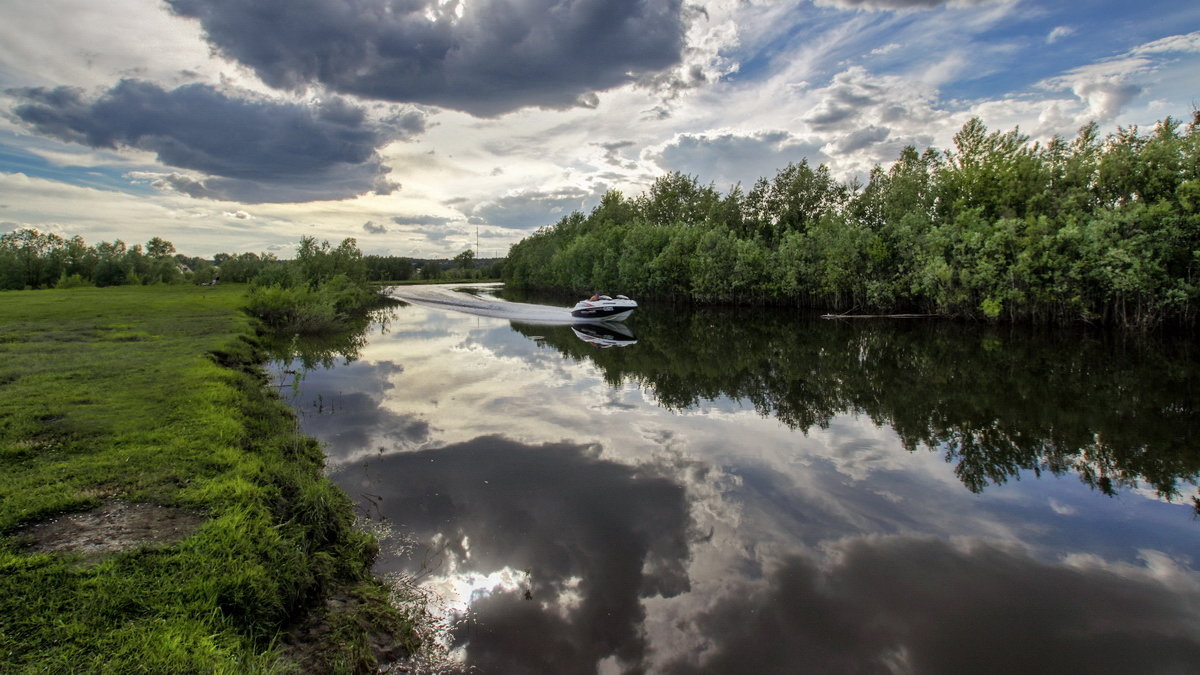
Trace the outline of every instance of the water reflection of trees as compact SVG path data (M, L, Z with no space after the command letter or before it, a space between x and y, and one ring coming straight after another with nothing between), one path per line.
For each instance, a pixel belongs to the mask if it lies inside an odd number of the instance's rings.
M260 340L269 358L275 361L298 364L305 371L320 368L328 369L340 360L345 364L357 360L368 341L367 334L369 328L378 324L385 333L389 323L395 316L395 307L385 306L370 312L364 316L351 318L343 322L344 328L304 336L282 333L265 333L260 336Z
M521 333L544 336L544 341L566 355L595 362L612 385L633 381L652 392L663 406L680 410L724 395L749 402L760 412L799 430L826 426L833 416L853 412L894 428L910 451L927 446L944 452L964 484L974 492L1024 472L1076 473L1085 483L1110 495L1144 480L1163 497L1176 498L1184 485L1196 485L1200 463L1196 348L1190 340L1083 331L1037 332L1020 328L923 321L853 322L802 318L786 311L691 309L684 311L644 311L634 319L639 344L632 349L596 351L574 338L570 332L514 326Z

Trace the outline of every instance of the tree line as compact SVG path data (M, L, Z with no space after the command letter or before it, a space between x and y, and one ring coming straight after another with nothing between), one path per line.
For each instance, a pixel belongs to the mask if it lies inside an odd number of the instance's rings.
M90 247L80 236L66 238L27 227L0 235L0 290L11 290L83 286L105 286L160 283L181 283L196 278L196 268L201 269L199 281L209 281L213 273L202 270L213 267L202 261L177 254L174 245L159 237L152 238L144 247L139 244L128 246L124 241L102 242Z
M97 286L144 285L164 283L210 283L215 279L248 283L269 267L285 264L271 253L219 253L210 259L178 253L172 242L155 236L145 244L128 245L121 239L89 245L81 236L65 237L31 228L22 228L0 235L0 290L13 290Z
M1129 126L1102 138L1095 123L1084 125L1072 141L1057 137L1042 145L1017 131L989 131L979 119L971 119L955 134L953 150L905 148L891 168L875 167L865 182L835 180L827 167L795 162L745 192L737 185L724 194L690 176L674 173L659 178L647 192L631 199L611 190L589 214L575 212L511 246L503 279L516 288L588 291L598 288L633 295L709 303L786 304L838 312L875 313L913 312L1014 321L1111 323L1128 325L1195 324L1200 298L1200 114L1187 126L1168 116L1147 133Z
M469 249L450 260L415 261L394 256L365 256L351 237L335 246L310 236L302 237L292 259L281 260L268 253L218 254L211 260L179 254L172 243L156 236L143 245L129 246L119 239L90 246L79 236L69 238L28 228L0 235L0 290L129 285L236 282L249 283L244 308L274 332L285 334L338 334L361 322L370 311L384 302L379 281L402 281L417 277L428 279L474 279L499 276L499 261L477 261Z
M219 253L211 258L190 256L177 252L172 242L156 236L144 244L129 245L120 239L88 245L81 236L64 237L30 228L23 228L0 235L0 290L11 290L174 283L210 283L215 279L228 282L248 283L289 263L270 253ZM363 279L372 282L395 282L416 279L498 279L503 260L477 260L472 251L468 250L451 259L442 260L359 254Z

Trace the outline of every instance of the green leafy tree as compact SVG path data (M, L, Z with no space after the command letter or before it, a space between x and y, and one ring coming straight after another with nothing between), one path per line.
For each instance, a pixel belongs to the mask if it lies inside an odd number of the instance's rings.
M675 172L657 179L646 194L635 200L638 215L648 223L663 226L678 224L698 224L703 222L719 203L721 199L719 193L711 186L701 186L696 177ZM602 213L610 212L606 208Z
M824 164L813 170L805 159L798 163L791 163L777 174L772 180L760 179L745 199L745 220L753 233L761 237L772 246L778 243L786 232L793 231L804 232L826 215L834 213L844 206L850 195L850 190L836 181Z
M154 237L146 243L146 253L149 257L157 259L172 257L176 252L175 246L170 242L158 237Z
M118 239L111 242L101 242L95 245L97 260L94 280L97 286L113 286L126 284L134 271L127 257L128 249L125 243Z
M467 249L455 256L453 260L455 268L465 275L466 272L474 270L475 260L475 254L473 250Z

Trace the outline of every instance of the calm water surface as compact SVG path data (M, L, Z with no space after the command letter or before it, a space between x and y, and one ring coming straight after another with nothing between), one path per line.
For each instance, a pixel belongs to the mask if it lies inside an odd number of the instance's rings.
M727 311L645 306L628 321L630 334L589 335L568 326L523 323L431 304L407 304L334 359L317 347L275 367L305 430L326 443L331 474L369 518L389 525L397 539L377 563L378 572L416 578L451 622L447 639L460 666L486 673L1105 672L1195 672L1200 666L1200 527L1193 504L1200 465L1197 352L1190 339L1122 337L1108 332L1036 331L937 322L825 321L782 310Z

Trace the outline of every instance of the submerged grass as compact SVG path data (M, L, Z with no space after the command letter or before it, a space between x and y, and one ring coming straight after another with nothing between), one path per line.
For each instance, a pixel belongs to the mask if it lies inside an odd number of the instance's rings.
M323 452L314 440L299 434L290 411L266 387L256 364L260 357L250 320L239 311L245 288L162 286L29 291L0 294L0 491L0 672L285 672L300 667L279 658L280 631L336 592L354 589L365 598L376 583L368 573L376 541L354 528L349 499L322 475ZM194 512L204 520L196 531L174 543L148 543L97 559L80 554L40 553L31 544L31 526L66 513L84 511L113 502L150 504ZM373 630L403 637L409 630L399 615L376 603L363 611ZM331 654L331 659L309 655L307 660L343 672L370 667L370 655Z

